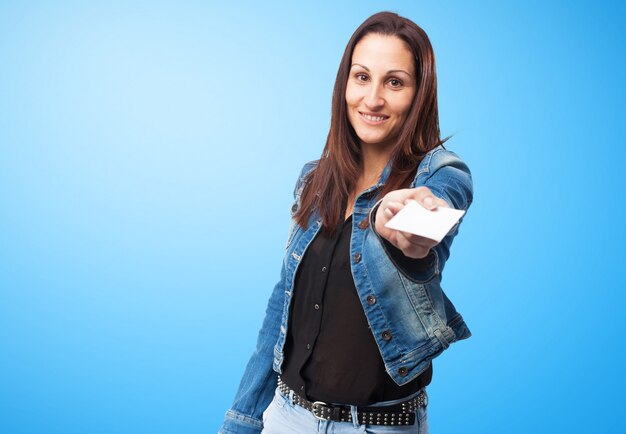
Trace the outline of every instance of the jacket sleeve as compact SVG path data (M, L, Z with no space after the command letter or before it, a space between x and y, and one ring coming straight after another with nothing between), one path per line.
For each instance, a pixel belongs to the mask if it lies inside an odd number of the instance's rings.
M259 434L263 429L262 415L273 398L277 383L278 375L273 369L274 347L278 339L283 311L285 292L285 282L286 276L285 261L283 261L279 280L274 287L268 302L264 319L257 340L255 349L248 362L236 393L234 402L225 415L223 424L218 434ZM305 164L294 190L294 200L302 180L302 174L308 168ZM290 228L288 238L291 234L292 228Z
M265 317L258 335L256 346L248 362L236 393L234 401L230 409L226 412L223 425L219 431L220 434L257 434L261 432L263 426L262 421L262 414L272 400L277 383L277 374L273 369L273 350L278 337L283 305L284 293L283 281L285 273L284 264L283 264L280 281L275 285L266 308Z
M467 211L473 200L473 186L470 169L454 154L445 150L445 158L437 158L430 166L428 171L416 177L416 181L412 187L427 186L434 195L446 201L451 208L460 209ZM430 280L436 275L441 273L449 256L450 247L454 238L458 233L458 229L463 218L452 228L439 244L432 248L426 257L417 259L406 257L401 250L394 246L375 231L375 217L382 198L370 210L370 221L373 232L378 236L387 254L397 267L414 280L424 282Z

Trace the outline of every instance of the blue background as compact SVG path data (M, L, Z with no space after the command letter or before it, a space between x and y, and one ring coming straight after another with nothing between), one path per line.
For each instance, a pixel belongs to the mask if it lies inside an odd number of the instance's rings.
M442 284L474 333L472 338L455 344L434 362L434 378L430 387L429 421L432 433L617 433L626 430L623 412L625 314L623 170L625 122L625 6L617 2L414 2L213 3L204 1L86 2L0 2L0 433L216 433L253 347L269 293L279 275L295 180L303 163L319 157L328 131L332 89L339 61L350 35L365 18L379 10L393 10L417 22L428 32L436 52L442 135L454 135L447 144L469 164L474 176L475 200L455 241Z

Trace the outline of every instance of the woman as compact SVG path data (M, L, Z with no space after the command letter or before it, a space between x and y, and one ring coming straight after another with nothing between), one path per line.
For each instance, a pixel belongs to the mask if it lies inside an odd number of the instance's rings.
M274 287L254 352L246 368L232 408L228 410L220 433L328 433L428 432L426 387L432 378L432 360L457 340L468 338L471 333L440 286L441 275L452 241L458 232L458 223L441 242L386 228L385 224L412 199L431 211L441 206L467 210L472 200L472 183L468 167L453 153L445 149L439 134L434 55L427 35L415 23L394 13L382 12L369 17L353 34L342 57L334 89L330 132L321 159L305 164L295 187L291 223L279 282Z

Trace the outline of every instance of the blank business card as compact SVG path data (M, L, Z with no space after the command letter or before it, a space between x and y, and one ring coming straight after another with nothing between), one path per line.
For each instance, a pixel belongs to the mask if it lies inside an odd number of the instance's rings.
M440 242L465 213L465 210L458 210L445 207L438 207L433 211L427 210L414 200L410 200L398 213L385 224L385 227L406 232L434 240Z

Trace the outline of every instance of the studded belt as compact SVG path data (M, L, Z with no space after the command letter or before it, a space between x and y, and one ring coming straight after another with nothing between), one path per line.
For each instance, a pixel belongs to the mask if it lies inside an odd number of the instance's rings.
M388 406L374 407L361 406L357 407L358 424L381 425L415 425L415 410L420 407L426 407L428 398L426 392L424 391L416 397L406 401ZM279 376L278 381L278 388L285 396L289 396L289 392L293 391L293 399L294 403L312 412L315 417L321 420L326 420L342 422L353 422L350 405L335 405L329 404L319 401L311 402L300 396L285 384Z

